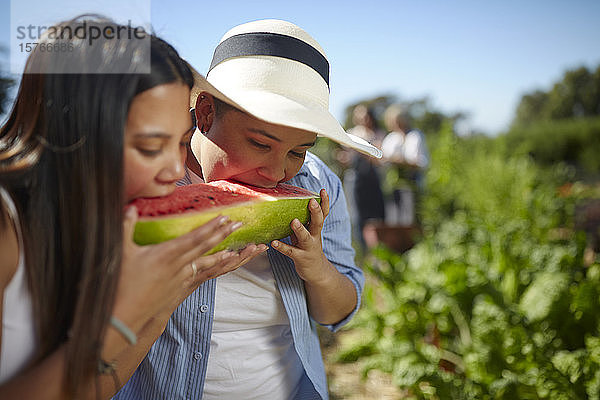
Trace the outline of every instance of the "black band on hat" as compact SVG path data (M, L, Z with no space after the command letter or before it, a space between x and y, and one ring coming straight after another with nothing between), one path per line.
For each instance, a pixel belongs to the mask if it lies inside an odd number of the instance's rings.
M329 87L329 64L326 58L315 48L302 40L289 36L275 33L259 32L252 32L231 36L219 44L215 49L209 72L217 65L225 60L233 57L262 55L286 58L300 62L308 66L320 74Z

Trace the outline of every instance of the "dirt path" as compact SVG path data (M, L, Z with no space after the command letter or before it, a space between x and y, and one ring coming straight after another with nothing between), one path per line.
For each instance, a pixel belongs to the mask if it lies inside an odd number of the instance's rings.
M331 400L392 400L401 399L404 397L399 389L393 385L390 376L382 372L374 370L369 373L363 381L359 363L337 363L333 361L339 342L344 340L344 335L350 335L350 332L340 332L333 334L325 330L319 330L321 341Z

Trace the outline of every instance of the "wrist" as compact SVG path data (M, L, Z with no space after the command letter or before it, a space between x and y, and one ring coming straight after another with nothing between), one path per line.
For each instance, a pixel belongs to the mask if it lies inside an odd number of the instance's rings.
M327 288L332 286L336 281L339 273L336 269L323 254L321 261L320 266L317 271L310 278L305 280L305 283L312 287L319 288Z
M106 331L103 342L101 354L101 358L108 362L117 358L119 354L128 348L130 344L119 332L109 325L108 324Z
M109 362L129 347L134 346L137 342L137 334L143 325L143 322L138 321L134 321L130 318L126 318L130 313L125 312L121 307L116 306L107 324L102 347L102 357L105 361Z
M114 330L118 331L121 335L129 344L134 346L137 342L137 335L124 323L119 319L113 315L110 319L110 325Z

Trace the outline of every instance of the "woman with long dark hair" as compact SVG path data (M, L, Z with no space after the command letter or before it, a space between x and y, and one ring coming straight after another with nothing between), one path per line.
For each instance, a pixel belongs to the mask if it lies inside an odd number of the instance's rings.
M193 128L188 106L193 79L189 67L169 44L153 36L115 40L114 33L122 27L109 20L86 16L60 24L39 41L54 51L42 51L40 46L30 54L11 115L0 131L0 281L2 332L0 339L0 398L64 398L109 397L125 382L163 329L172 311L203 282L237 267L266 248L252 245L239 252L226 251L205 257L202 255L238 227L221 216L183 237L158 245L139 247L131 239L137 213L126 204L136 198L168 195L183 176L186 150ZM106 34L92 41L84 35L68 35L77 28L93 26Z

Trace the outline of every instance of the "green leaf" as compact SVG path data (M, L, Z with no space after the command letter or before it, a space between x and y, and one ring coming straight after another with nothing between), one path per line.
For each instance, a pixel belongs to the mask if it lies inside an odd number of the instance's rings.
M536 276L534 280L524 293L521 299L519 306L520 310L524 313L529 320L533 322L542 320L548 318L553 310L553 308L567 292L569 281L569 277L566 273L550 272L542 272Z
M567 377L571 383L576 383L582 375L583 373L584 364L587 354L586 350L579 350L574 352L562 351L557 352L552 358L552 363L557 370Z

